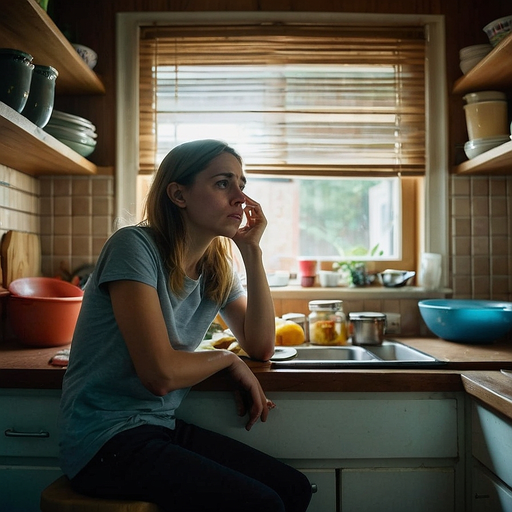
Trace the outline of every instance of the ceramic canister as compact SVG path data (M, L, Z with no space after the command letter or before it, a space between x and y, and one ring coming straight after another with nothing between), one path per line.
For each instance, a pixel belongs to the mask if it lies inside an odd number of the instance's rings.
M22 111L28 99L34 66L32 63L33 57L29 54L20 50L5 48L0 48L0 100L18 112Z
M22 114L36 125L42 128L47 124L50 119L53 110L55 93L55 85L58 74L57 70L50 66L46 66L36 65L34 69L28 100L22 112Z

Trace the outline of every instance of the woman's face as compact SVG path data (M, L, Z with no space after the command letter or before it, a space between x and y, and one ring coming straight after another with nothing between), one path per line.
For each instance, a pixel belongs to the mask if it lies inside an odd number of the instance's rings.
M190 234L202 235L210 237L222 236L233 237L237 232L243 219L243 205L245 201L244 189L246 181L241 165L237 158L230 153L224 152L213 159L207 167L196 176L194 183L190 186L179 188L183 199L182 212Z

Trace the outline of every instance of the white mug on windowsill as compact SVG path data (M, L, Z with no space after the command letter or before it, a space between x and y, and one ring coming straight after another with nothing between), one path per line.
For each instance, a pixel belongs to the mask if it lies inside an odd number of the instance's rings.
M338 287L340 280L340 275L338 272L325 270L320 270L318 276L319 274L319 279L321 287Z
M420 286L427 290L435 290L439 288L441 283L442 261L442 257L440 254L432 253L422 253L420 265L419 280Z

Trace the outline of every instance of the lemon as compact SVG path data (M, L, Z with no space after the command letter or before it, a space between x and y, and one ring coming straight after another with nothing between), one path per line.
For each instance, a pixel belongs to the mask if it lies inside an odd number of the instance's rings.
M283 323L279 323L276 327L276 337L275 346L288 346L299 345L305 342L305 335L303 329L299 325L292 321L287 320Z

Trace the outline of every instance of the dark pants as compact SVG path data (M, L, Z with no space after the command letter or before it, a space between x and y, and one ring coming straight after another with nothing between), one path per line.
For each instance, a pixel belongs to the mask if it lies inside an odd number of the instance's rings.
M306 477L293 468L265 454L237 441L178 420L175 430L149 425L142 426L120 433L106 443L90 462L71 482L75 491L92 496L131 499L153 502L168 512L302 512L306 510L311 497L311 486Z

